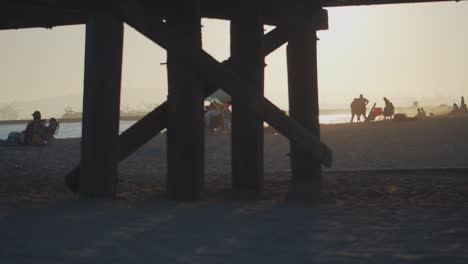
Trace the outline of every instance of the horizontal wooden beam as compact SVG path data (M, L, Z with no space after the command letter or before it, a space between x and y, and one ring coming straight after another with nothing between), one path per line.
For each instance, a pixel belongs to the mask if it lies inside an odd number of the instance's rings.
M14 29L36 27L42 27L49 28L57 26L85 24L88 13L87 1L70 0L66 1L61 1L43 0L39 1L27 0L11 0L2 7L0 19L0 29ZM263 19L265 24L270 25L277 25L293 21L301 23L312 23L317 25L318 29L328 29L328 22L326 11L315 6L311 7L284 3L276 1L263 6ZM217 1L205 0L201 2L201 14L203 18L231 20L237 11L235 3L228 1ZM173 1L140 0L141 4L151 12L152 16L163 18L167 18L169 11L175 9ZM108 4L108 10L113 10L119 1L114 1L115 5Z
M119 138L120 142L120 161L125 159L167 127L167 102L166 101L122 133ZM296 137L308 138L305 129L293 130L299 126L292 121L279 109L265 98L263 104L264 104L266 116L264 119L279 131L285 135L290 134ZM140 16L139 19L134 19L127 13L127 23L136 28L142 33L147 36L153 36L152 40L165 49L170 44L166 36L161 35L161 39L157 38L155 33L151 33L154 29L143 21L149 20L158 22L156 26L164 26L163 20L150 16ZM287 42L287 28L280 26L265 34L264 43L264 56L268 55L282 45ZM79 164L70 173L65 176L65 182L71 191L76 193L78 186L78 182L80 170ZM217 90L220 86L218 81L208 78L204 96L208 96ZM324 162L331 165L331 153L325 145L315 150L316 154L324 157ZM209 61L218 67L225 68L230 68L229 61L221 65L207 54L205 54ZM311 146L318 143L312 139L308 139L305 146L311 149ZM236 88L232 87L231 92ZM263 111L259 108L258 112ZM285 127L282 129L283 123Z
M51 28L56 26L85 24L87 20L87 13L82 11L81 4L79 8L75 7L68 8L60 6L56 3L47 5L34 3L22 0L6 2L0 9L0 29L14 29L38 27L43 28Z
M246 107L252 110L252 113L268 123L296 144L304 147L304 151L311 153L313 157L319 160L326 166L331 166L331 150L312 135L303 127L293 120L288 117L278 108L264 97L262 104L258 105L250 104L247 100L240 103L247 104ZM132 1L121 1L121 14L125 22L154 42L163 47L170 45L185 45L184 36L179 33L172 30L163 22L148 15L144 15L146 10ZM190 54L185 60L198 61L201 74L207 79L211 79L217 84L231 94L239 87L250 87L251 84L241 78L235 73L226 69L224 65L220 63L201 49L199 52Z
M58 1L60 0L43 0L39 1L27 0L10 0L3 4L0 10L0 29L13 29L39 27L50 28L58 26L85 24L87 15L86 1L76 0ZM293 2L290 0L259 0L266 1L263 5L264 9L264 23L270 25L277 25L292 21L302 23L314 23L318 25L318 29L328 29L328 22L324 19L323 12L320 8L335 7L369 5L401 4L418 3L441 2L460 2L456 0L341 0L297 1ZM201 11L202 17L209 18L229 20L235 10L232 6L234 1L206 0L201 0ZM139 0L151 9L154 16L165 17L172 1L158 0ZM118 4L118 0L112 3ZM114 7L110 5L110 9Z
M310 2L311 4L304 3L304 1L295 3L288 1L267 1L261 5L262 18L264 25L272 25L274 26L287 23L306 23L316 25L316 30L323 30L328 29L328 18L327 11L315 4L318 2ZM216 19L231 20L240 14L241 15L246 11L239 7L239 4L235 1L202 0L202 17Z
M415 4L420 3L443 2L455 2L466 1L464 0L322 0L323 2L323 7L336 7L351 6L374 5L378 5L399 4Z

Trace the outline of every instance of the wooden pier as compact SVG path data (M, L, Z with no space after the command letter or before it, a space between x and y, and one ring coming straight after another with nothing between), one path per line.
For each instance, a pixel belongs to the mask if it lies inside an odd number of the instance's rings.
M219 0L142 0L90 1L68 0L16 0L3 3L0 19L0 29L15 29L35 27L51 28L55 26L86 24L86 35L81 157L81 163L66 176L66 183L71 190L85 198L112 198L116 194L117 164L167 127L167 191L171 199L191 201L202 198L205 172L204 145L203 99L220 87L232 96L232 186L236 191L260 193L263 187L263 122L266 122L290 140L292 177L293 183L314 186L309 190L316 193L320 191L321 165L332 166L332 151L320 139L317 63L317 30L328 30L328 17L326 7L359 5L428 2L433 0L290 0L225 1ZM118 131L120 100L123 39L123 23L127 24L167 51L168 75L168 100L159 106L119 136ZM285 115L281 110L264 97L264 78L265 56L287 42L287 61L290 116ZM201 35L201 18L225 19L231 22L231 58L221 63L202 50ZM277 27L269 33L264 33L265 24Z

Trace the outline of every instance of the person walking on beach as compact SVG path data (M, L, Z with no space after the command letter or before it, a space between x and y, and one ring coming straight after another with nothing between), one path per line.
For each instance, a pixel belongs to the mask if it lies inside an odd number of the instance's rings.
M453 103L452 112L453 113L458 113L460 110L459 106L455 103Z

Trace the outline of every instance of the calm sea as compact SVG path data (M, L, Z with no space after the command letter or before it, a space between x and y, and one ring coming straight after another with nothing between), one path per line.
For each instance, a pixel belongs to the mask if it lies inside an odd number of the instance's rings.
M325 110L321 112L319 119L321 124L331 124L344 123L349 122L351 116L349 110ZM76 138L81 137L81 123L62 123L56 136L58 138ZM0 125L0 139L4 139L7 138L9 132L16 131L21 131L25 129L25 125L21 124L16 124L14 125ZM134 121L120 121L120 132L122 132L136 122ZM414 115L416 110L414 109L410 110L406 109L399 112L406 112L410 116Z
M76 138L81 137L81 122L77 123L61 123L57 135L54 137L59 138ZM6 139L9 133L10 132L15 131L19 132L24 130L26 125L22 124L14 124L12 125L0 125L0 139ZM136 122L134 121L120 121L120 132L122 132Z

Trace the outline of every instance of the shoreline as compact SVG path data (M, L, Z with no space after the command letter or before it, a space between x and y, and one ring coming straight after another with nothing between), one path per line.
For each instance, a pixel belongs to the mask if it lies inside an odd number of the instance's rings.
M386 121L366 123L356 123L321 125L321 141L328 145L333 151L334 161L331 171L356 170L401 172L416 169L421 172L428 170L467 172L464 168L468 168L468 143L465 139L468 132L468 115L451 115L447 117L437 116L413 121ZM29 163L28 158L40 156L42 161L38 165L51 163L61 167L67 163L71 169L79 159L80 137L73 138L59 138L50 146L44 148L26 147L6 147L1 149L0 156L5 164L16 165ZM121 164L130 164L129 168L123 165L120 169L136 172L141 176L145 175L149 177L153 173L163 177L166 166L166 134L162 133L153 138ZM264 130L264 163L265 171L286 172L290 170L289 147L289 140L269 127ZM205 151L206 155L205 159L207 173L228 173L231 169L231 139L229 134L220 134L215 135L207 134L206 139Z
M27 119L21 119L19 120L0 120L0 125L6 125L23 124L27 124L32 119L25 120ZM78 123L82 122L82 118L57 118L57 121L58 119L60 123ZM137 121L144 117L145 116L122 116L121 118L120 116L120 121Z
M396 107L395 110L396 113L400 112L405 113L416 111L417 108L425 108L428 114L433 111L435 116L443 116L449 114L451 107L445 106L423 106L417 107L410 106L406 107ZM349 113L350 109L321 109L320 114L325 116L330 115ZM21 119L19 120L0 120L0 125L27 124L31 119ZM57 118L60 123L77 123L82 122L82 117L75 117L73 118ZM120 116L120 121L138 121L146 115L136 115L134 116ZM347 121L342 123L320 123L324 125L349 123Z

